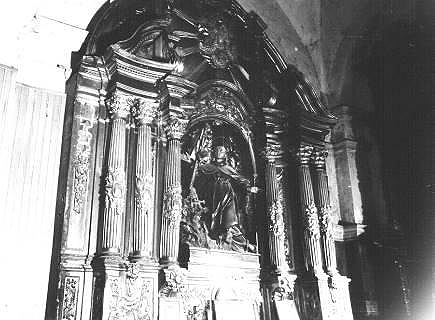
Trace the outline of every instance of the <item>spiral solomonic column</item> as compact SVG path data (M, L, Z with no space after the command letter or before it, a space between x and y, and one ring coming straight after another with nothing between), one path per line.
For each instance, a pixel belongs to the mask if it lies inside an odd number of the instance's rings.
M316 193L320 230L320 235L321 239L323 256L326 270L329 275L333 275L337 274L336 254L334 238L333 237L333 226L331 218L331 209L329 195L328 181L325 162L327 155L327 150L316 148L311 156L312 163L314 168L315 176L315 187L314 189Z
M135 260L150 259L152 255L152 246L154 203L154 180L152 166L152 139L151 124L156 115L158 104L154 102L137 99L132 107L131 111L136 123L137 133L136 161L135 174L135 196L133 217L132 224L132 252L130 259Z
M168 141L167 154L167 158L165 164L164 183L163 202L160 249L160 259L162 263L172 264L177 262L179 246L179 230L182 211L181 178L181 144L180 140L184 134L187 124L187 120L171 118L165 122L164 127Z
M125 96L115 93L106 102L109 113L111 118L110 123L111 128L110 135L108 155L107 170L105 182L105 204L103 216L101 246L101 255L119 255L121 250L121 244L122 234L121 230L125 212L126 196L126 181L125 164L126 142L126 130L127 118L129 115L129 111L132 100Z
M268 233L270 257L271 264L275 267L277 272L282 272L287 270L288 266L286 262L285 249L285 226L283 216L283 207L282 190L279 189L275 160L280 153L279 147L274 145L268 145L264 152L264 156L266 163L265 178L266 176L266 191L268 222Z
M309 164L311 155L313 151L313 146L302 144L296 153L297 170L300 188L300 194L303 218L304 242L304 254L305 264L307 271L311 270L317 275L323 274L321 249L319 223L317 211L314 200L313 188L312 184Z

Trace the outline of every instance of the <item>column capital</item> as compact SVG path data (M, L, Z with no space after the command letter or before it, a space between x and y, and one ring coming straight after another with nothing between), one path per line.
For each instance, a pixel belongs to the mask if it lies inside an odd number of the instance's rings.
M314 148L312 145L305 144L301 144L296 150L295 154L297 163L300 165L308 165Z
M126 119L129 115L131 106L134 104L134 99L131 97L127 95L122 94L115 92L105 101L106 103L107 108L111 118L119 118Z
M261 152L262 157L268 162L272 163L274 162L283 155L283 151L280 145L273 144L269 144L269 142L264 149Z
M311 160L313 164L316 169L325 169L326 164L325 163L328 153L326 149L324 148L314 148L314 149L311 155Z
M188 120L175 118L170 118L163 124L166 134L169 139L175 139L180 140L186 131Z
M131 113L134 118L139 126L151 124L157 113L158 108L160 104L156 101L149 100L141 98L134 99L134 103L131 108Z

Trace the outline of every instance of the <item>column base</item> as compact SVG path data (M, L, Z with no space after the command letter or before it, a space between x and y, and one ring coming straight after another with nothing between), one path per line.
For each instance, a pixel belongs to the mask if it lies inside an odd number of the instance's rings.
M338 274L331 277L324 273L308 274L296 280L296 291L299 303L300 313L300 319L327 319L352 320L353 318L348 287L349 279Z
M298 314L295 301L294 286L297 276L286 271L271 270L262 274L262 284L261 286L264 303L263 307L264 317L267 320L276 320L289 317L293 319L298 319Z

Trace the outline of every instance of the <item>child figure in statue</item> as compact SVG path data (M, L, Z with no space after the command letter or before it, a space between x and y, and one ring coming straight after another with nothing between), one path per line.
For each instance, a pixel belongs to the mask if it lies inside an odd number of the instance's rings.
M216 146L213 151L211 163L199 165L194 185L199 199L204 201L210 213L207 217L203 217L206 225L209 231L209 237L221 243L225 243L230 246L232 250L241 252L246 251L254 252L256 247L250 244L241 230L239 223L239 216L238 191L246 190L249 186L249 181L237 173L236 170L227 164L227 152L225 146Z

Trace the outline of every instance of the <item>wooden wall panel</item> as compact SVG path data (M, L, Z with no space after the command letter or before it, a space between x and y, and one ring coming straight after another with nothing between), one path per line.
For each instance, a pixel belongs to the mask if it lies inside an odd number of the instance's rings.
M2 256L1 271L4 281L0 295L0 319L44 318L52 245L57 185L65 101L64 94L31 87L13 82L15 69L0 67L0 134L0 238L2 246Z

